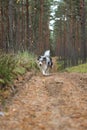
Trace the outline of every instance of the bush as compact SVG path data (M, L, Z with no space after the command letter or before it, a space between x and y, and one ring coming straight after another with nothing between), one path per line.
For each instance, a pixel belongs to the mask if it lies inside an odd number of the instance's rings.
M3 84L7 84L11 83L11 82L13 78L13 74L12 73L16 65L16 61L14 56L12 55L7 54L9 55L6 54L1 54L0 57L0 83Z
M34 54L30 54L27 52L19 52L19 53L15 55L7 54L1 54L0 57L0 84L9 85L13 82L13 79L17 78L18 75L22 75L27 71L33 71L31 70L36 71L38 70L38 67L36 63L36 56Z
M38 68L37 64L36 63L36 57L33 53L23 52L24 53L19 52L17 56L18 64L18 66L21 66L25 68L30 71L31 70L37 70Z

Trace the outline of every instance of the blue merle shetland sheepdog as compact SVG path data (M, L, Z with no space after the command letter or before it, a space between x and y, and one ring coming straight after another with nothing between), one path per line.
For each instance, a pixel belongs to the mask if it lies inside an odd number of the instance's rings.
M49 71L50 69L51 67L52 69L53 64L52 59L50 55L50 50L46 50L44 54L45 55L42 55L37 58L37 62L40 69L42 73L42 74L46 76L46 75L50 75Z

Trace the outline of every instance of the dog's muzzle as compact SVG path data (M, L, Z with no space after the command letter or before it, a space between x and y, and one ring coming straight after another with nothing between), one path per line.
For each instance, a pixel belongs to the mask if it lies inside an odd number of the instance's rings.
M42 62L39 62L39 66L42 66Z

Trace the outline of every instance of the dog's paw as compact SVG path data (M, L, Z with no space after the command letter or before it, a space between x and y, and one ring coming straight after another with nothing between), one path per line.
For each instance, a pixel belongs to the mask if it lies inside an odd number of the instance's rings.
M50 76L50 74L48 73L44 73L43 76Z

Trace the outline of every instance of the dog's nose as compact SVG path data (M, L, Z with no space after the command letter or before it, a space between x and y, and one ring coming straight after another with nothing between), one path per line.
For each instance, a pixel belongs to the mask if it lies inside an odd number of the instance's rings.
M42 62L39 62L39 66L42 66Z

